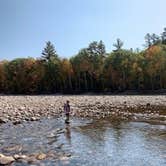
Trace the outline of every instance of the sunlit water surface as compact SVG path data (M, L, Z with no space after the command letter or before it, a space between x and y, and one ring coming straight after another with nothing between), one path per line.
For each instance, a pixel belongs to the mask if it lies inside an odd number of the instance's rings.
M17 145L22 147L21 153L26 155L39 152L48 153L51 151L57 151L57 146L62 145L60 151L71 154L70 158L66 160L53 160L48 158L39 162L42 164L50 166L52 165L89 166L117 166L121 165L126 166L162 166L166 165L166 126L161 124L155 124L155 125L143 122L134 122L118 120L105 119L96 121L77 119L72 119L70 124L65 124L63 119L44 119L40 121L21 124L15 126L11 124L0 125L0 153L11 154L18 153L15 151L5 152L4 148ZM57 128L61 128L63 132L54 137L54 134ZM14 162L13 165L17 166L24 165L28 165L26 164Z

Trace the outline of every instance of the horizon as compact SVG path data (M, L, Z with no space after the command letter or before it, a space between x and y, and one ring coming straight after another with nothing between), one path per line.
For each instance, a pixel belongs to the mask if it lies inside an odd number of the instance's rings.
M9 0L0 0L0 14L1 26L0 37L0 60L6 59L7 60L11 60L17 58L24 58L31 57L35 58L40 57L46 41L51 41L54 45L57 52L60 57L69 58L77 54L80 49L87 47L90 42L102 40L106 47L106 51L110 52L114 49L112 45L119 37L124 43L124 48L127 49L133 48L134 49L138 48L143 49L144 37L147 33L155 33L159 35L163 30L166 24L164 17L166 13L163 6L166 6L166 1L160 0L158 2L149 0L144 1L134 2L131 0L122 1L110 0L91 0L90 2L87 0L82 1L80 0L71 0L70 3L65 3L65 0L58 1L50 0L43 0L42 2L39 0L34 1L32 0L27 1L17 0L13 1ZM156 15L156 10L158 11Z

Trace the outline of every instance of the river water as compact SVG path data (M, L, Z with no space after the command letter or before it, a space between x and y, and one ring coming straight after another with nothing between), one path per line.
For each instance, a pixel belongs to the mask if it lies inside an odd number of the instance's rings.
M57 165L61 166L65 165L70 166L121 166L119 165L128 166L162 166L166 165L166 126L162 124L152 124L144 122L124 121L117 119L88 120L82 119L72 119L70 124L64 124L64 119L61 118L57 119L44 119L40 121L25 123L17 125L7 124L0 126L0 152L9 155L17 154L18 153L27 155L41 152L47 154L54 152L57 154L71 154L67 157L55 158L48 157L35 164L30 165L39 165L43 166L45 165L52 166ZM11 165L18 166L29 165L29 163L23 162L15 162Z

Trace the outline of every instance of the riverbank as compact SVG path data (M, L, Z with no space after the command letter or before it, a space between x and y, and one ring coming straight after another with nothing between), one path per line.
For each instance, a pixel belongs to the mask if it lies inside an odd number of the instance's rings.
M35 121L46 117L50 118L51 117L59 117L63 116L63 105L66 100L70 100L71 106L71 116L81 117L94 118L115 117L121 118L125 120L131 119L136 120L150 120L154 121L159 120L165 123L166 121L166 95L158 96L152 96L134 95L135 96L128 95L117 95L113 96L103 95L63 95L55 96L42 95L38 96L0 96L0 123L14 122L12 124L17 124L21 123L25 121Z

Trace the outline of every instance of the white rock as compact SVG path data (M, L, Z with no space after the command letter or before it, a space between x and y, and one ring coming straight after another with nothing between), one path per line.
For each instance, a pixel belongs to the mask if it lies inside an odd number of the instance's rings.
M10 164L16 160L11 156L6 156L2 154L0 154L0 165L5 165Z

